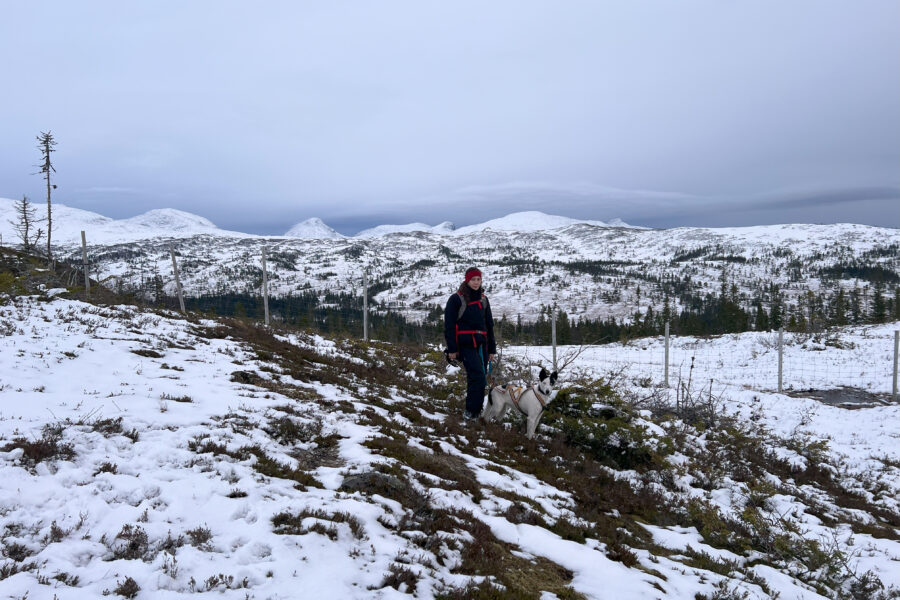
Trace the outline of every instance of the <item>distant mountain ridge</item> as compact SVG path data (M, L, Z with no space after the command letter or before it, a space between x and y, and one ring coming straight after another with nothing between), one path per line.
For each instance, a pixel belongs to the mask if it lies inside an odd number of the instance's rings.
M668 307L675 315L728 284L744 306L761 303L767 311L776 303L799 306L810 290L823 301L843 290L846 297L874 298L878 284L889 298L900 279L900 230L854 224L789 224L751 227L650 229L630 227L620 222L583 221L536 212L519 213L454 230L448 222L437 226L417 224L383 226L346 238L315 217L297 225L288 236L260 236L222 230L204 218L177 210L152 211L129 219L118 220L56 204L53 239L60 258L81 261L80 230L87 231L88 256L94 269L124 289L141 290L154 272L162 273L166 293L174 293L169 252L173 245L185 260L179 273L186 295L195 296L259 290L258 272L263 244L276 242L270 253L268 291L274 297L307 292L338 293L358 297L363 271L376 289L370 307L385 306L417 322L427 318L458 284L467 266L481 267L496 316L533 323L549 305L558 305L570 318L629 319L652 308L656 314ZM0 200L0 232L6 245L19 244L9 220L13 218L13 200Z
M221 229L205 217L173 208L155 209L127 219L114 219L89 211L68 206L61 203L53 203L54 223L53 240L63 244L80 242L80 232L85 229L89 239L95 243L109 243L160 237L181 237L193 235L213 235L229 237L271 237ZM396 234L419 232L441 235L464 235L488 230L528 232L550 230L581 224L602 227L619 227L640 229L617 219L608 222L573 218L548 214L538 211L523 211L480 223L457 228L452 222L446 221L434 226L419 222L404 224L384 224L363 230L352 236L345 236L326 224L321 218L313 217L296 224L281 236L304 239L376 238ZM0 197L0 232L6 239L15 240L17 236L11 221L15 221L14 200ZM36 218L45 219L46 209L43 203L35 202Z
M579 219L549 214L538 211L522 211L484 222L458 228L452 222L446 221L434 226L419 222L403 224L387 224L365 229L350 237L357 238L372 238L401 233L423 232L441 235L463 235L487 230L502 231L518 231L522 232L550 230L579 224L608 227L640 228L628 224L618 218L607 223L602 221ZM332 231L319 219L315 220ZM323 235L318 237L326 238L334 236ZM308 223L311 219L302 223Z
M607 223L600 221L574 219L567 217L547 214L539 211L525 211L511 214L481 223L459 228L453 233L460 235L487 230L504 231L520 231L524 232L548 230L579 224L584 224L607 228Z
M398 225L390 224L378 226L360 231L353 237L364 238L379 237L396 233L407 233L419 231L440 234L451 234L456 228L452 222L446 221L435 226L431 226L424 223L414 223Z
M85 230L89 243L107 244L154 238L175 237L187 237L195 235L220 235L230 237L258 237L251 234L222 230L209 220L199 215L171 208L154 209L133 217L122 219L114 219L89 211L68 206L61 203L54 203L52 242L61 244L80 243L80 233ZM0 234L11 243L19 239L13 224L17 220L14 206L16 201L0 197ZM37 220L46 219L46 205L40 202L32 203Z

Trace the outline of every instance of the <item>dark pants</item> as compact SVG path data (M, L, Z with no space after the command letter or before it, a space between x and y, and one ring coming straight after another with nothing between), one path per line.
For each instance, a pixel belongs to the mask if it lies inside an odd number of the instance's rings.
M463 347L459 349L459 354L467 375L466 411L478 416L482 410L487 383L486 374L488 355L483 345L476 348Z

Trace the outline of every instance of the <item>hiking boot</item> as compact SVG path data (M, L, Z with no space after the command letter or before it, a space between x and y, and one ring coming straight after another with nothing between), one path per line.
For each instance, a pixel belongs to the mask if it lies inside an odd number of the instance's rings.
M463 414L463 419L466 421L474 421L478 419L480 415L466 411Z

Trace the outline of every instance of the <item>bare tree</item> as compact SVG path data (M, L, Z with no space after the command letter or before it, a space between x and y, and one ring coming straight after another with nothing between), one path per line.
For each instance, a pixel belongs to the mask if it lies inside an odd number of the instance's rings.
M35 216L35 209L28 200L27 196L23 196L14 206L16 217L15 221L8 221L14 228L20 239L25 253L29 253L39 244L40 240L43 235L43 231L37 227L38 221Z
M50 131L42 132L37 136L38 148L41 153L41 163L38 165L39 173L43 175L46 181L47 193L47 259L52 267L51 240L52 223L51 206L51 187L55 189L56 185L51 183L51 172L55 173L55 169L51 161L51 153L55 151L56 142Z
M583 343L578 346L569 348L566 352L562 353L559 358L557 371L561 373L571 365L587 350L596 346L597 344Z
M498 353L494 361L491 380L500 381L510 381L531 382L533 378L533 370L546 367L546 360L540 356L533 358L529 356L529 352L527 346L521 358L516 357L513 353L504 361L504 349L501 345L498 349ZM557 371L560 375L565 369L575 371L573 364L585 351L597 345L585 343L576 347L572 347L560 354ZM569 373L569 377L576 379L582 375L574 373ZM494 381L489 381L490 385L494 385Z

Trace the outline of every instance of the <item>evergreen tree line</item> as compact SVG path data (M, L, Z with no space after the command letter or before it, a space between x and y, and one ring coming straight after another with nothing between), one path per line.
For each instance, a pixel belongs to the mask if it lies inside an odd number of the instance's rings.
M572 318L563 310L557 311L557 343L561 345L601 343L663 334L667 322L673 335L703 336L752 331L769 331L781 329L796 332L819 332L827 327L854 324L881 323L900 320L900 286L895 286L890 297L883 285L876 284L870 293L867 288L855 288L848 293L842 289L828 297L808 290L798 303L787 305L778 285L772 285L748 304L742 303L736 286L722 287L717 294L712 293L701 296L681 294L682 308L678 311L673 309L669 297L665 297L662 309L656 310L650 305L644 312L636 311L630 318L597 320ZM513 323L504 317L496 323L498 337L515 344L549 344L552 332L552 306L542 306L535 322L523 323L519 315Z
M359 295L328 292L305 292L281 297L269 298L269 311L271 320L323 333L342 335L349 337L363 337L363 310ZM261 296L241 293L223 293L184 298L187 310L211 316L226 316L260 321L264 321L264 304ZM390 311L374 311L370 309L368 320L369 337L376 340L394 342L432 342L434 337L432 329L404 318L402 314ZM158 304L173 309L178 309L178 298L173 296L160 295Z
M727 286L723 283L719 291L701 296L681 296L682 308L676 311L667 296L661 309L656 310L651 306L626 318L594 319L571 317L563 310L558 310L556 325L557 343L561 345L602 343L662 334L668 321L672 335L702 336L751 331L768 331L781 329L798 332L816 332L830 326L886 322L900 319L900 287L895 286L890 296L882 285L845 291L841 289L829 297L808 290L799 303L787 305L778 286L772 284L748 304L740 302L736 285ZM325 333L361 338L363 327L362 302L358 295L331 292L303 292L268 300L272 320ZM411 321L398 312L379 309L370 301L369 334L371 339L392 342L440 342L443 338L443 306L434 306L422 323ZM223 293L184 298L187 309L212 316L228 316L262 321L264 317L263 299L257 295L238 293ZM495 334L498 340L514 344L549 345L551 341L553 308L542 305L535 321L523 322L521 315L511 320L505 314L495 321ZM177 298L159 294L157 304L174 309L178 307Z

